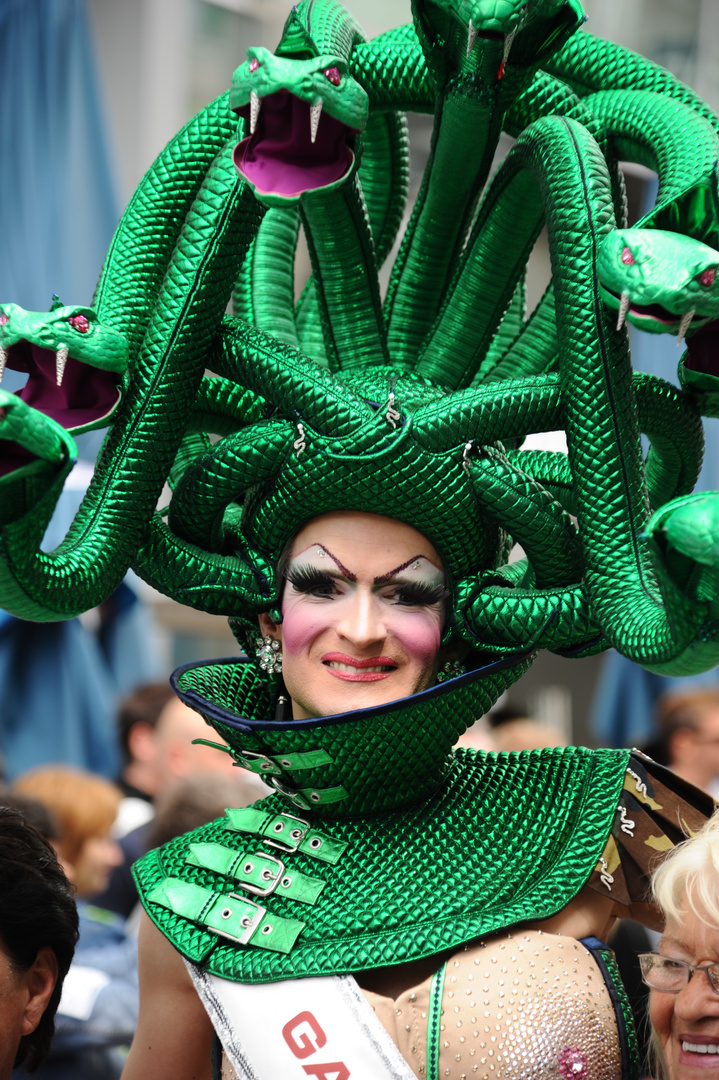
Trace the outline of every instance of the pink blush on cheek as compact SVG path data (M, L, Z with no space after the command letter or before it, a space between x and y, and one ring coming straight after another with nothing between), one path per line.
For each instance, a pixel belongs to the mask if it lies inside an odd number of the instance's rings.
M393 626L393 634L396 640L401 643L409 658L420 666L429 668L434 664L441 642L441 627L439 618L434 618L430 616L410 616L404 615L400 624Z
M322 617L317 608L307 604L289 602L285 601L282 607L283 620L282 624L282 644L283 652L289 655L296 654L308 648L317 636L327 628L328 622L326 617Z

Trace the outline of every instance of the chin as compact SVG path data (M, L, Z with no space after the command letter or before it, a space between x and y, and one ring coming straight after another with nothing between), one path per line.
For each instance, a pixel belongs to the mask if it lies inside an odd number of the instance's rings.
M425 685L409 687L392 687L376 683L357 683L349 682L341 685L340 690L310 698L299 692L296 697L288 687L288 693L293 702L293 712L296 719L328 716L356 711L362 709L376 707L396 701L425 689Z

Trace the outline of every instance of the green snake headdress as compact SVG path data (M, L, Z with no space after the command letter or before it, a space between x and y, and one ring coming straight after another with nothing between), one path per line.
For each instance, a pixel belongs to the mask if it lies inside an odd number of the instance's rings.
M716 412L714 329L719 310L718 120L693 93L655 65L578 30L582 15L577 0L416 1L413 24L369 42L336 0L304 0L292 12L277 52L253 49L233 77L232 90L198 114L161 154L133 196L113 240L91 309L55 307L48 317L4 304L0 318L0 363L29 371L28 388L16 396L0 392L0 604L23 619L66 619L104 599L130 566L164 593L200 609L246 619L278 605L277 560L286 542L309 517L337 508L365 510L406 520L428 536L442 555L452 587L452 629L468 643L500 660L542 646L578 656L611 645L644 665L678 673L706 668L717 660L717 499L690 496L702 460L701 412ZM46 554L39 544L73 457L72 432L112 422L89 491L63 545ZM404 211L408 174L405 109L435 113L430 160L382 301L377 271L392 249ZM682 390L631 369L625 322L687 337ZM661 178L657 207L629 230L618 159L648 163ZM546 222L553 278L537 309L526 319L523 286L527 257ZM294 300L294 255L300 227L305 231L314 272L299 301ZM526 434L562 428L567 432L568 455L520 449ZM502 128L517 140L491 181L489 169ZM166 479L173 492L168 508L156 509ZM507 564L513 542L522 546L525 558ZM652 447L643 459L640 434Z

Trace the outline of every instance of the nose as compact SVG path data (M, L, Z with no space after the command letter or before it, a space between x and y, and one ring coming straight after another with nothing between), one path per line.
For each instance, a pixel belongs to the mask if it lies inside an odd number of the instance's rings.
M369 588L359 587L348 600L343 615L337 627L338 635L345 639L359 649L364 649L383 642L387 635L380 606Z
M700 971L695 973L676 997L674 1010L677 1018L686 1022L696 1022L706 1017L711 1017L715 1019L719 1016L719 994L712 990L706 972Z

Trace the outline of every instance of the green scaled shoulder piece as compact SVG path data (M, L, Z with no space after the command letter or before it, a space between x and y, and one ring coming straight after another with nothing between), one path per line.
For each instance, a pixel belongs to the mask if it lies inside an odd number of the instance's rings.
M413 807L376 816L314 822L312 814L299 812L277 793L251 808L236 811L143 857L134 870L143 904L154 922L184 956L223 978L252 983L361 970L405 962L442 951L524 920L551 916L575 896L594 869L610 831L624 779L629 752L562 748L507 755L461 751L455 756L447 781L433 797ZM314 903L290 898L289 890L296 873L326 883ZM251 887L258 860L268 863L263 888ZM231 853L220 863L206 845L221 845ZM325 846L330 848L334 863L322 858ZM270 939L274 932L283 935L277 946ZM186 905L181 895L186 891L193 901Z

